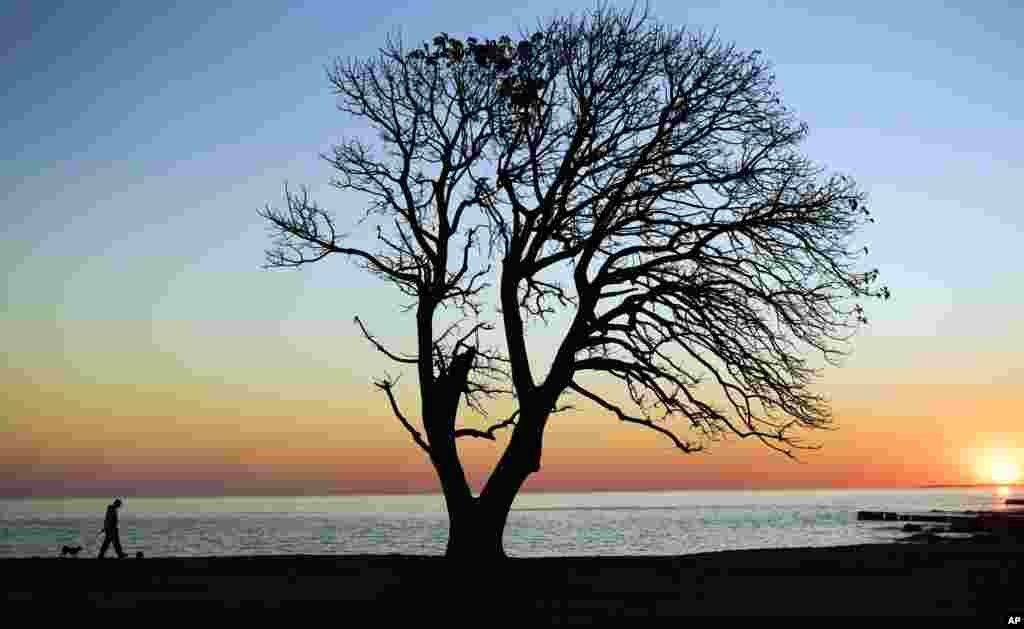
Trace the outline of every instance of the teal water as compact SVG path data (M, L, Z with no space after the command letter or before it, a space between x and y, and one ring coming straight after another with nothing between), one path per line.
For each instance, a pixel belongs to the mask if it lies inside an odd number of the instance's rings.
M898 526L856 522L857 510L999 509L1007 496L987 489L899 489L887 490L702 491L595 493L529 493L518 496L505 531L505 548L510 556L633 555L674 555L734 549L785 547L809 547L886 542L899 536ZM120 517L121 538L126 552L144 551L147 556L205 556L253 554L359 554L368 553L443 554L448 528L443 499L438 495L387 496L127 498ZM62 545L82 545L86 556L98 553L103 515L110 498L0 499L0 557L55 556Z

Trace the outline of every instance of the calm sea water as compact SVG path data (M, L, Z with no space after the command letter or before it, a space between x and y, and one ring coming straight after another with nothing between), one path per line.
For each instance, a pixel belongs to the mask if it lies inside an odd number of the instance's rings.
M673 555L722 550L780 547L810 547L885 542L901 536L896 525L856 522L857 510L999 509L1007 496L991 490L920 489L916 490L685 491L648 493L522 494L516 501L505 532L505 548L510 556L631 555ZM440 495L406 496L247 497L193 498L128 498L120 515L121 538L126 552L144 551L147 556L206 556L252 554L443 554L449 526ZM87 556L97 554L102 537L98 534L109 498L33 499L0 500L0 557L56 556L61 545L82 545Z

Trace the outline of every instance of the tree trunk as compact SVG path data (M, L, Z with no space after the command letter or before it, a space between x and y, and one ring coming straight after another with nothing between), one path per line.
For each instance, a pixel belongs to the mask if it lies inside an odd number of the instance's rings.
M448 505L450 529L446 552L446 557L462 561L487 562L506 558L502 540L510 504L503 508L499 505L489 504L477 498L472 498L468 501Z
M479 497L464 500L448 499L450 527L446 556L462 560L487 561L506 557L503 546L503 533L513 501L530 474L538 470L545 415L541 421L531 421L530 411L527 407L527 414L514 429L512 439L484 487Z

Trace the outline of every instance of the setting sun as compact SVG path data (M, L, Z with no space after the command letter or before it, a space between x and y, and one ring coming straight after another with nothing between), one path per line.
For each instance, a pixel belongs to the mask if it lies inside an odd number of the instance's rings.
M994 483L1001 484L1008 484L1016 482L1020 475L1019 467L1014 460L1007 458L994 458L989 460L988 467L988 476Z

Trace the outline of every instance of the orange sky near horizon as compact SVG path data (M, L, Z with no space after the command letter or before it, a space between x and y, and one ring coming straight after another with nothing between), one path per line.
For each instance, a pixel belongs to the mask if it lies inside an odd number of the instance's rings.
M122 323L116 336L109 325L95 322L66 327L51 347L21 347L12 335L3 375L6 386L0 457L4 462L0 492L7 495L116 493L125 494L395 493L437 491L438 485L425 455L416 448L369 381L384 369L371 350L353 345L341 363L366 365L361 375L283 352L286 342L258 370L238 350L248 345L275 346L248 333L194 334L195 347L187 348L185 328L176 328L177 352L159 352L158 334ZM526 491L852 487L878 487L987 482L986 458L994 453L1024 462L1024 444L1016 428L1024 392L1017 383L867 383L857 366L827 369L817 389L832 398L836 430L802 433L821 450L802 452L796 463L753 441L733 439L711 445L706 452L687 455L671 449L669 441L651 430L621 423L590 405L552 418L546 435L542 470L527 481ZM468 439L458 442L473 486L479 489L506 440L496 442ZM222 364L204 360L205 370L181 361L199 347L222 357ZM399 391L405 412L415 417L415 390L408 374Z

